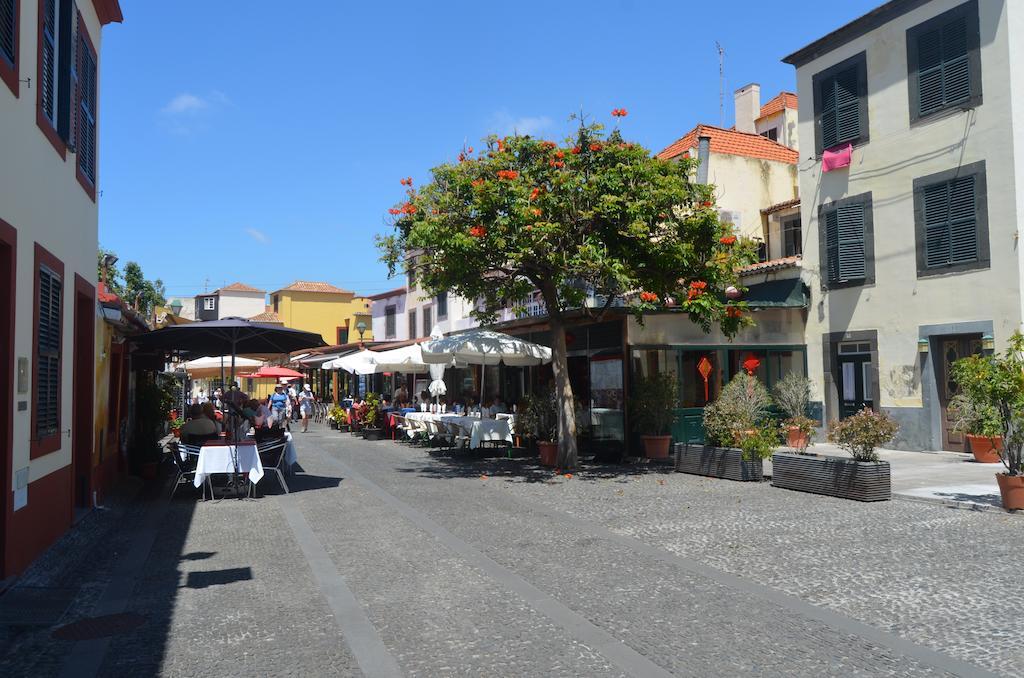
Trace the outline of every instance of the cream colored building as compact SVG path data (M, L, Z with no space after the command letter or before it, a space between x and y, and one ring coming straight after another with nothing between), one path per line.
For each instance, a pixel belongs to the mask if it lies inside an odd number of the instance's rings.
M0 310L0 477L6 510L0 512L1 577L18 573L71 525L75 508L92 506L97 317L96 266L98 215L96 198L99 185L98 140L99 61L102 26L123 20L117 0L59 0L53 3L0 0L0 15L15 18L0 25L0 199L0 276L3 280ZM53 13L40 13L43 7L53 7Z
M806 225L803 274L815 297L807 326L810 373L828 419L836 419L865 405L891 413L902 425L895 443L900 448L963 450L961 436L950 431L946 406L954 391L947 374L950 362L969 353L1002 348L1022 320L1020 228L1024 158L1024 2L997 0L934 0L916 3L897 0L886 4L785 58L796 67L799 97L799 137L805 141L800 168L801 218ZM823 171L823 152L852 143L849 166Z

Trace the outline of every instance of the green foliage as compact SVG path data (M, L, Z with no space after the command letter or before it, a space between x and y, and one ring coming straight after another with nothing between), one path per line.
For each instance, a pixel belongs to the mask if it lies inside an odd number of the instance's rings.
M740 432L753 430L763 426L770 418L771 398L765 386L754 376L744 373L735 376L723 389L718 399L704 409L704 421L705 437L711 445L730 446L737 444Z
M168 412L174 407L173 380L162 381L150 373L139 373L135 391L136 398L135 409L135 431L130 452L130 456L136 469L142 464L158 461L161 454L159 441Z
M383 414L381 396L373 391L366 394L363 403L363 409L362 422L365 427L378 428L383 426Z
M878 462L877 447L891 441L898 432L899 426L892 417L883 412L876 412L866 407L854 415L831 423L828 437L829 441L834 443L851 453L856 461Z
M739 446L741 450L743 460L748 461L770 458L781 441L781 430L770 421L752 431L739 436Z
M997 408L987 403L976 401L966 393L959 393L950 400L948 407L948 415L952 423L954 431L971 435L991 437L1002 435L1002 423Z
M184 424L185 420L180 417L170 420L169 424L170 428L175 429L180 429L183 424Z
M806 418L810 397L810 380L794 372L789 372L784 378L777 382L774 388L774 401L777 407L791 420L800 417Z
M635 430L648 435L667 435L676 418L678 384L674 374L668 373L658 373L636 381L633 395L630 401L631 416Z
M1010 339L1008 349L1000 356L972 356L958 360L952 366L952 376L964 397L974 406L984 411L991 407L997 412L1003 443L1000 457L1009 475L1024 475L1024 405L1024 337L1018 331Z
M530 398L523 414L525 416L524 427L540 441L557 442L558 438L558 402L556 393L554 389L550 389L544 393L536 395ZM517 412L517 419L521 415Z
M340 425L347 423L347 414L345 410L338 405L333 405L329 410L327 415L328 419Z
M166 304L164 283L159 279L151 281L145 278L141 266L136 262L129 261L121 272L116 263L106 269L108 290L112 293L117 294L127 305L148 318L156 307ZM104 274L103 257L114 252L100 248L97 254L97 278L102 281Z

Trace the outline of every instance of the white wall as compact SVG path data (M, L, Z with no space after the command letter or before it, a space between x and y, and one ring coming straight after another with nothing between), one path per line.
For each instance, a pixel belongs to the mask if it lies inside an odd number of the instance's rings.
M16 99L6 84L0 82L0 217L18 231L14 351L16 358L29 358L30 383L34 374L33 353L34 243L39 243L64 263L63 296L62 392L60 450L29 461L29 443L34 401L32 384L27 394L15 393L14 403L3 397L0 405L13 409L14 439L12 478L21 469L28 467L30 483L69 464L71 445L67 431L71 428L74 302L74 284L76 272L95 287L98 207L76 180L77 155L69 153L63 160L36 124L37 66L36 51L37 45L38 3L30 0L20 2L19 78L32 77L32 89L21 83L20 96ZM101 54L101 28L91 2L79 2L78 7L97 52ZM102 136L103 110L98 114L98 136ZM98 181L102 182L102 157L98 157ZM16 404L23 401L29 404L25 410L19 410ZM97 71L102 72L102 56Z
M403 292L381 299L375 299L371 301L372 324L372 330L374 341L402 341L409 338L407 330L406 312L407 294ZM396 306L396 333L392 338L386 335L385 309L389 306ZM350 336L357 337L357 334Z
M219 291L219 317L223 318L235 316L243 318L249 318L262 313L266 311L266 296L264 292Z
M797 166L786 163L726 154L712 153L709 159L709 183L714 184L717 204L720 210L739 214L738 233L753 237L762 237L762 226L761 209L793 199L797 196Z

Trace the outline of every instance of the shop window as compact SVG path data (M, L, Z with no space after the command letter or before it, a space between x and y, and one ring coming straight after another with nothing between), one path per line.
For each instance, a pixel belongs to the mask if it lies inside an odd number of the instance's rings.
M717 399L721 389L721 373L717 351L682 351L681 356L681 372L682 376L680 406L684 408L703 407Z

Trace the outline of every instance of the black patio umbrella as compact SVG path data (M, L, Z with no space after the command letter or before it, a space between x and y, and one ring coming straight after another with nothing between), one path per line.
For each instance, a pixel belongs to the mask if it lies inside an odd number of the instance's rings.
M187 358L224 355L232 355L231 378L234 379L234 357L239 354L271 354L290 353L299 350L327 346L319 334L270 324L254 322L238 317L229 317L223 319L170 326L135 337L132 341L141 349L173 351Z

